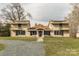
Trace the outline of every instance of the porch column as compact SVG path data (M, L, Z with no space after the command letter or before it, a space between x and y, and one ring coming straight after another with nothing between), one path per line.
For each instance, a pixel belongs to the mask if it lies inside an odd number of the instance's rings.
M44 37L44 30L42 30L42 37Z
M39 35L38 31L36 31L37 33L36 37L38 37L38 33Z
M51 31L50 34L52 36L54 36L54 31Z

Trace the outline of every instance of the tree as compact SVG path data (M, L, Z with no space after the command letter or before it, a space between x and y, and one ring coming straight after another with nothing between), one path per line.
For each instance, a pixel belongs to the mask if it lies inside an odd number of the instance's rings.
M0 36L8 36L10 35L10 26L8 22L7 23L8 20L14 22L16 22L16 20L21 21L22 20L26 20L27 15L28 17L32 17L30 13L29 12L25 12L25 11L22 6L21 4L17 3L13 3L8 5L0 11L2 11L1 18L2 16L4 20L5 18L5 23L6 25L5 26L1 26L0 29L0 31L1 35Z
M76 34L78 30L79 22L79 4L73 4L73 9L71 13L70 13L66 19L69 21L70 29L70 36L72 37L76 37Z
M2 17L7 20L9 20L15 22L17 20L21 21L22 20L26 20L27 15L28 16L31 17L30 13L27 12L27 14L21 5L20 3L13 3L8 5L7 4L6 8L3 8L2 11ZM25 15L25 13L26 13L26 14Z

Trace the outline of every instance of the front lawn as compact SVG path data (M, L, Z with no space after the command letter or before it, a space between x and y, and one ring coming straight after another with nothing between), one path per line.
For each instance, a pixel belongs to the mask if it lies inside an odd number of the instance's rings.
M0 37L0 40L18 40L29 41L36 41L38 39L35 37Z
M63 38L59 37L58 38L56 37L45 37L44 40L45 47L46 55L49 56L73 56L71 55L75 56L79 56L79 38L65 38L61 37Z
M5 49L5 45L4 44L0 44L0 51L1 51Z

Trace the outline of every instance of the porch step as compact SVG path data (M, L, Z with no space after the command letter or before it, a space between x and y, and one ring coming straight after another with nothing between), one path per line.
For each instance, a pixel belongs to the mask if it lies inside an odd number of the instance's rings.
M37 42L43 42L43 38L39 38L38 37Z

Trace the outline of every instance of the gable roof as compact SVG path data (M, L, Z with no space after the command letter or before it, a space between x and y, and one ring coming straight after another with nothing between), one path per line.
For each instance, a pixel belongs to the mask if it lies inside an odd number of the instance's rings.
M51 29L47 26L45 26L41 24L37 24L29 29L33 30L31 29L40 30L49 30Z

